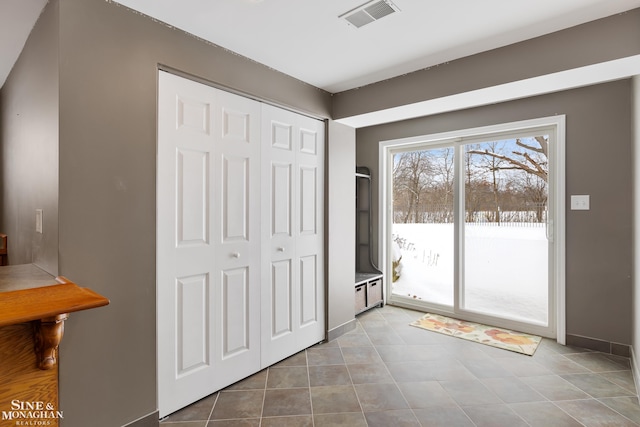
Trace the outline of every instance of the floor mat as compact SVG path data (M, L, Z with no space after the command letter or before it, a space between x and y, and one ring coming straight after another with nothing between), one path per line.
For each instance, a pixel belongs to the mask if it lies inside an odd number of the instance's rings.
M522 333L506 329L489 326L455 319L440 315L427 313L426 316L409 324L412 326L440 333L491 346L524 354L530 356L534 354L541 340L541 337Z

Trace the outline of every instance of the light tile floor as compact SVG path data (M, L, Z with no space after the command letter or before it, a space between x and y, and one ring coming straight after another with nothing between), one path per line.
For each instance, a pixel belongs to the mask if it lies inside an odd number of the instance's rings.
M161 427L315 427L337 426L354 427L487 426L506 427L529 426L553 427L574 426L612 426L619 427L640 425L640 408L628 358L559 345L552 340L544 339L533 357L526 356L408 326L409 322L421 317L423 313L387 306L364 313L357 317L357 329L333 341L314 346L169 416L161 422Z

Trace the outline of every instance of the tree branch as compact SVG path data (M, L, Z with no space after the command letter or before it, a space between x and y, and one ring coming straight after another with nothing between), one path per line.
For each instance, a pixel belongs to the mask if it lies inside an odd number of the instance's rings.
M521 141L521 139L516 139L516 145L527 149L536 152L543 154L547 157L548 147L548 140L541 136L537 136L533 139L535 139L541 147L535 147L531 145L526 144Z
M528 165L517 160L503 155L485 150L469 150L468 153L474 154L487 155L507 162L513 165L515 167L503 167L497 166L496 169L508 170L519 169L539 177L546 181L547 179L547 172L527 154L514 152L514 154L518 154L522 156L534 165L533 168Z

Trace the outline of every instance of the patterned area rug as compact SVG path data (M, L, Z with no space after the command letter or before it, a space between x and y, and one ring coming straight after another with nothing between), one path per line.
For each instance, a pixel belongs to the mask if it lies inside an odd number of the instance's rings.
M533 355L541 341L541 337L530 335L509 330L455 319L435 314L428 313L420 319L409 324L424 329L500 348L528 355Z

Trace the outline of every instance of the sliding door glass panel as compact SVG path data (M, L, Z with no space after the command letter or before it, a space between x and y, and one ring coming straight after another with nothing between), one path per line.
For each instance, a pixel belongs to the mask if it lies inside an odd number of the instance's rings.
M392 265L393 271L392 291L394 295L430 304L453 306L454 266L454 147L444 147L403 152L393 154L393 177Z
M547 227L548 217L548 160L547 156L548 134L531 137L493 141L464 145L464 225L463 230L464 270L459 308L493 316L542 325L548 325L548 288L549 284Z

